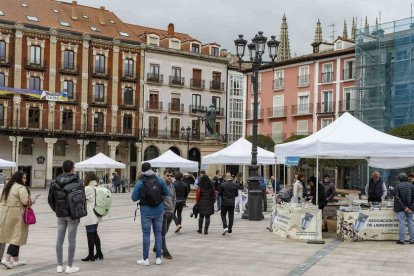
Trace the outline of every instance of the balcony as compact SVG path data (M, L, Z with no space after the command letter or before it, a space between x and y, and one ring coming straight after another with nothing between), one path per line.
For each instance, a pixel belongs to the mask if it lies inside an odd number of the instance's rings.
M109 68L101 67L96 67L90 66L91 76L95 78L99 78L108 79L110 74L110 70Z
M160 74L147 73L147 83L156 84L161 85L159 84L163 84L163 76L164 75Z
M146 138L157 139L172 139L181 140L185 141L187 137L186 134L183 137L181 134L181 130L179 129L175 129L169 130L154 128L146 128L142 129L142 136ZM197 141L201 140L201 138L205 136L204 132L203 134L196 130L192 130L192 132L190 135L190 141L194 141L193 140Z
M318 103L318 109L317 113L319 114L334 113L335 111L335 102L321 102L323 103Z
M10 60L8 60L6 55L7 54L3 53L1 54L0 55L0 67L10 67L11 65Z
M205 80L199 79L190 79L190 88L194 89L203 90L205 89Z
M344 69L343 72L343 80L354 80L355 78L355 69L349 68L351 69Z
M273 90L283 90L284 88L284 78L280 78L278 79L274 79L273 82Z
M169 113L183 114L184 112L184 104L181 104L169 103L168 110Z
M340 113L347 112L351 112L355 111L359 104L360 103L359 100L346 100L344 101L340 101L339 104L339 111Z
M62 74L75 75L79 75L80 73L80 64L68 63L59 63L59 67L57 68L60 68L59 71Z
M247 120L253 120L253 110L247 110L246 119ZM258 120L259 120L263 119L264 115L264 109L258 109Z
M43 72L47 70L47 60L33 60L25 58L23 61L26 69L28 70L41 71Z
M127 82L138 82L138 78L134 72L130 70L125 70L125 68L122 72L121 80Z
M126 99L124 98L122 102L122 106L125 107L132 107L134 106L134 102L133 99Z
M210 84L210 90L213 91L220 92L224 92L224 82L216 81L211 81Z
M185 83L185 79L184 77L170 76L169 79L169 84L170 86L179 87L183 87Z
M163 111L162 104L163 106L162 102L156 102L150 101L146 101L146 111L158 112L162 112Z
M267 111L267 117L270 118L282 118L287 116L287 110L286 106L278 106L280 107L276 107L268 108Z
M328 83L333 82L334 78L334 73L332 72L324 72L323 74L322 72L321 78L322 76L321 82L324 83Z
M95 95L91 95L89 99L89 103L93 105L105 105L107 104L105 98L106 97Z
M304 104L292 105L291 115L294 116L303 116L312 115L313 113L313 104L312 104L306 103L308 104Z
M65 131L72 131L73 129L73 123L62 123L62 130Z
M201 112L201 109L204 113L206 111L206 107L202 106L190 105L189 108L189 113L192 115L196 115Z
M297 86L300 87L305 87L310 85L310 75L299 75L297 78Z

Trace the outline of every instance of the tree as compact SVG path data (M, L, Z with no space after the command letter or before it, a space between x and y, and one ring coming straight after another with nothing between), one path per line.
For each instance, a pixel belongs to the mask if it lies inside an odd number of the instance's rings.
M282 142L285 143L291 142L302 139L303 138L307 137L307 135L294 135L288 138L284 141Z
M390 129L389 132L389 134L402 138L413 140L414 140L414 125L412 124L408 124L410 125L404 125Z
M257 146L269 151L272 151L273 153L274 149L275 143L271 137L259 134L257 136ZM246 139L251 142L253 141L253 136L248 136Z

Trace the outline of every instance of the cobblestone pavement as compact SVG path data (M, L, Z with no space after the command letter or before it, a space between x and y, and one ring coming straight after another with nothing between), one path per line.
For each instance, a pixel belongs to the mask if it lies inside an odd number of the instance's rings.
M325 236L326 245L312 245L302 241L284 240L265 229L269 224L270 212L265 213L265 220L257 222L242 220L240 214L236 214L232 237L221 235L222 227L219 214L212 215L209 235L196 234L197 220L189 217L191 208L185 208L183 214L183 228L180 234L174 234L175 227L173 223L167 237L168 248L173 257L173 260L163 260L162 266L155 265L155 256L151 253L150 261L151 265L147 267L137 266L136 261L142 257L142 240L139 216L135 222L133 218L136 206L130 199L129 194L114 194L113 204L111 214L98 226L105 260L89 263L79 261L87 255L86 233L83 226L79 226L75 259L75 265L80 267L80 271L77 275L191 275L307 275L414 275L414 245L397 245L392 241L378 242L341 243L335 240L333 234ZM56 236L56 220L47 203L47 192L34 190L32 194L42 194L34 207L37 217L37 224L30 227L28 245L21 247L21 258L27 260L27 265L9 270L0 266L0 275L45 275L56 274L55 240ZM65 241L64 258L66 260L67 244Z

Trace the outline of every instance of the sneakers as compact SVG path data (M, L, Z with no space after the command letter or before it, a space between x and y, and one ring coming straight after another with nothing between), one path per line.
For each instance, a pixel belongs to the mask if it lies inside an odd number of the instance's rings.
M72 265L70 268L70 266L66 266L66 268L65 273L70 274L75 273L79 271L79 268Z
M26 265L26 261L24 260L20 260L18 261L13 261L13 265L14 267L19 266L21 266Z
M7 268L8 269L9 269L13 268L13 264L12 262L5 259L4 258L1 262L1 264Z
M157 259L156 257L156 263L155 261L156 265L161 265L162 264L162 260L159 256Z
M62 273L63 271L63 267L61 266L57 266L57 273Z
M202 230L198 229L200 230L197 230L197 233L202 234Z
M404 242L402 241L397 241L396 244L404 245Z
M223 235L227 235L228 231L229 231L228 228L225 228L223 231L222 235L225 236Z
M175 231L175 233L179 233L182 228L182 226L180 225L178 225Z
M144 259L138 260L137 263L139 265L145 266L149 266L150 265L149 262L149 258L145 259L144 261Z

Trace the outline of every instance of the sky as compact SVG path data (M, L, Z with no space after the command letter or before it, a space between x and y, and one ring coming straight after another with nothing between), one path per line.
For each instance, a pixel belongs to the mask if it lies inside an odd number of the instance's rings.
M345 19L348 26L348 35L351 35L352 18L356 17L358 22L357 27L361 27L367 15L369 26L375 25L376 18L380 18L382 23L410 17L412 0L274 0L258 0L254 1L238 0L104 0L77 0L79 4L97 7L103 6L114 13L122 20L129 23L162 29L166 29L169 23L174 23L176 32L186 33L199 40L203 43L216 42L220 44L222 49L226 49L234 53L234 40L242 33L248 41L259 31L263 31L265 36L277 35L275 39L279 38L283 14L286 14L292 56L311 53L312 49L310 45L313 41L316 24L319 17L322 25L323 41L332 42L333 29L336 37L342 34Z

